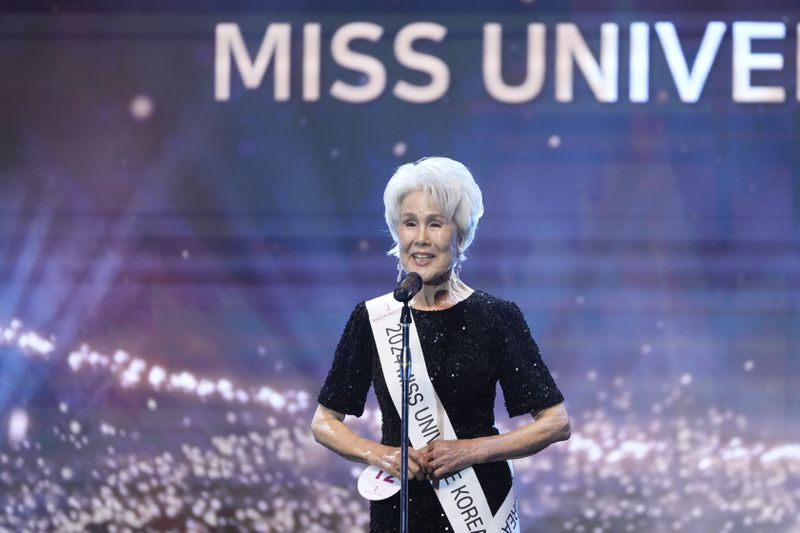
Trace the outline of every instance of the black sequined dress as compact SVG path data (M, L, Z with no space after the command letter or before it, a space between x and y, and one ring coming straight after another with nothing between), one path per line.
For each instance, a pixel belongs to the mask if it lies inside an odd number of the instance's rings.
M550 407L563 401L563 397L542 359L521 311L516 304L495 297L481 291L476 292L449 309L438 311L412 310L412 317L417 329L431 380L459 438L466 439L498 434L494 424L495 385L500 381L509 416L515 416ZM357 305L350 316L336 350L332 366L318 398L320 404L337 412L358 416L362 415L370 384L374 385L382 416L382 444L396 446L400 444L400 420L385 383L364 302ZM409 526L411 533L452 531L429 482L409 480ZM493 514L500 508L511 484L511 474L505 461L473 465ZM399 530L399 493L388 499L371 503L371 531L383 533Z

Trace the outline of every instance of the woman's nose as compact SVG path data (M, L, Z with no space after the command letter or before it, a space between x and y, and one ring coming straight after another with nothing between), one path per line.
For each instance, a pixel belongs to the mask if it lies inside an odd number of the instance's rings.
M427 230L424 226L420 225L416 233L415 238L415 243L419 245L428 244L427 234Z

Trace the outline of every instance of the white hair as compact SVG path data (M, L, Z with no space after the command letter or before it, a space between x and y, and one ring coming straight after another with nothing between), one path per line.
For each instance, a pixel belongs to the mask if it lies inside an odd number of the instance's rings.
M404 198L408 193L418 190L425 192L445 217L452 221L456 226L458 234L457 248L459 260L463 262L466 258L465 253L473 241L478 222L484 211L481 191L467 167L457 161L444 157L426 157L412 163L408 163L399 167L389 181L384 192L385 219L394 243L388 254L399 258L399 240L397 231L400 220L400 207Z

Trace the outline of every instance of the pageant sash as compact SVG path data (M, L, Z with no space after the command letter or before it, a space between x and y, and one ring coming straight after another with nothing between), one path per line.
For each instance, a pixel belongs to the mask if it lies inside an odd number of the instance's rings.
M455 533L519 533L519 517L517 501L512 486L497 514L493 516L482 488L472 467L467 467L431 484ZM412 357L412 367L409 379L409 439L414 449L420 449L436 439L455 440L457 436L430 379L416 328L413 321L409 328L409 340ZM390 293L365 302L367 308L384 378L397 412L401 414L401 357L402 335L399 321L402 304L394 300Z

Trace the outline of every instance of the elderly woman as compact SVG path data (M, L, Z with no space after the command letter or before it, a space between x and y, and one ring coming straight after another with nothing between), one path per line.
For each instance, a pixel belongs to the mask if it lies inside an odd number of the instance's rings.
M409 401L414 401L425 380L431 382L437 397L431 399L439 409L438 429L427 427L426 439L409 448L409 531L515 531L519 529L517 508L512 488L512 474L508 460L533 455L552 443L570 438L570 424L561 394L541 357L520 309L515 304L467 286L458 275L483 211L482 194L466 166L454 160L432 156L400 167L388 182L384 195L385 219L395 244L388 254L398 257L398 270L420 274L424 286L411 301L413 323L422 353L412 352L412 372ZM340 339L329 374L318 397L319 404L311 424L314 437L321 444L349 460L372 465L399 478L400 474L400 419L387 382L394 381L378 348L381 344L371 324L369 301L356 305ZM362 415L369 386L373 383L383 419L381 443L358 436L344 422L346 415ZM399 493L386 499L371 502L371 531L382 533L399 529ZM501 384L509 417L530 413L532 422L500 435L494 424L496 382Z

